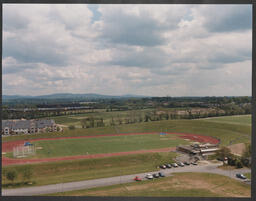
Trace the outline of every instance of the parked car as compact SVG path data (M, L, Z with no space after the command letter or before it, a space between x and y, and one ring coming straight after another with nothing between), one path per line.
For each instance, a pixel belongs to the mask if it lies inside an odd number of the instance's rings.
M248 179L242 174L236 174L236 177L242 179Z
M195 162L190 163L193 165L199 165Z
M190 162L186 162L188 161L184 162L185 165L190 165Z
M159 176L156 172L155 174L153 174L154 179L155 178L159 178Z
M171 168L172 167L171 164L167 164L165 165L167 168Z
M146 177L148 179L153 179L153 178L152 174L147 174Z
M182 167L184 167L184 164L182 162L178 162L177 164Z
M177 163L172 163L171 165L174 167L178 167Z
M164 165L160 165L160 168L165 169L166 169L166 166Z
M133 179L136 181L141 181L143 180L139 177L137 176Z
M159 177L165 177L165 175L161 172L158 173Z

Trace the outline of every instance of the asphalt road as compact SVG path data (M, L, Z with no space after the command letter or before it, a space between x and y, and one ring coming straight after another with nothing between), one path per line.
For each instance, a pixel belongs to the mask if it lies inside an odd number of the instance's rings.
M136 175L144 179L147 173L155 173L160 171L151 172L136 174L119 176L115 177L98 179L75 182L63 183L50 185L31 187L12 189L2 189L2 196L27 196L47 194L76 190L93 188L96 187L106 186L124 183L134 182L133 179ZM246 168L241 169L229 170L223 170L217 167L222 163L209 163L205 162L201 162L198 166L193 166L193 165L182 167L160 170L162 172L167 176L171 176L172 173L181 172L198 172L213 173L227 176L234 179L242 181L242 180L235 177L236 173L247 173L252 171Z

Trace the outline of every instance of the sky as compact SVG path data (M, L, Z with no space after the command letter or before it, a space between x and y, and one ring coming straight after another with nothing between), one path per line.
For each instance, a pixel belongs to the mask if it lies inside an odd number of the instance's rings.
M252 56L252 5L129 5L84 5L22 4L3 4L3 32L2 89L4 95L41 95L57 93L95 93L109 95L121 95L128 94L154 96L251 96Z

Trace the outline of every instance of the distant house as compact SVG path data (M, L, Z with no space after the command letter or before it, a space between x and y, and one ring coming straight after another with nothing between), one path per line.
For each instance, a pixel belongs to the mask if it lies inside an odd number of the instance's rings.
M16 120L2 120L2 135L21 134L30 134L44 132L52 132L57 131L57 125L56 125L54 120L46 119L34 120L18 119L20 120L14 119Z

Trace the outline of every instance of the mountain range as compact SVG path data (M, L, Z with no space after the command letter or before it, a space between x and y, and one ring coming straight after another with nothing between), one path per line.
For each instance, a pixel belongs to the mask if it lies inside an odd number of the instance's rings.
M57 93L55 94L44 95L36 96L32 96L14 95L2 95L2 99L5 100L25 99L103 99L120 98L137 98L148 97L146 96L135 95L129 94L119 96L105 95L91 93L83 94L62 93Z

